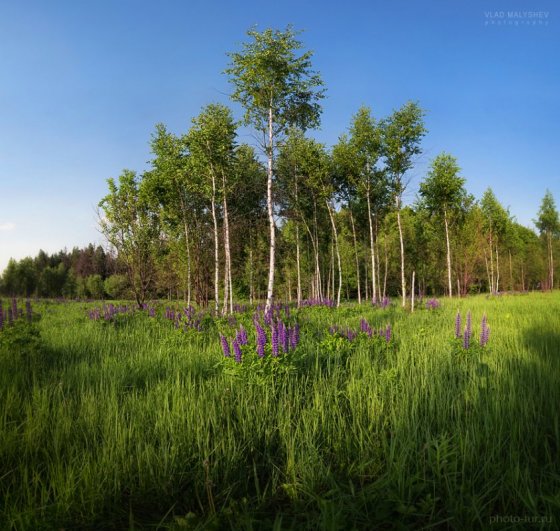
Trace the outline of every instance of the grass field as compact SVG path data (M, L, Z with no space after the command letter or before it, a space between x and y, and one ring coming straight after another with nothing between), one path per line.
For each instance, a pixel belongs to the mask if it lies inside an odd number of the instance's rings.
M423 304L413 315L394 306L382 309L370 305L292 309L286 323L300 326L300 342L294 351L272 358L269 343L263 360L255 354L253 312L238 313L234 320L204 318L194 329L175 328L160 302L154 318L148 310L118 314L109 320L88 318L88 311L102 304L36 302L32 325L23 319L0 332L0 529L424 529L551 529L560 527L560 293L441 300L441 307L429 311ZM231 339L242 322L250 336L240 364L222 354L220 333ZM334 325L359 331L362 317L376 330L391 324L391 338L361 333L352 341L328 330ZM462 332L467 311L472 311L473 337L468 351L454 334L457 309L462 313ZM491 335L485 348L478 345L482 315L486 313Z

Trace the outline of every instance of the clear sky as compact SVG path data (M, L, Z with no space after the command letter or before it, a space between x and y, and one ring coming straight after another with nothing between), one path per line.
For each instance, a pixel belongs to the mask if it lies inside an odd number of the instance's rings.
M49 252L103 241L96 228L96 205L106 192L106 178L118 176L123 168L143 171L150 157L148 141L158 121L177 133L187 131L191 118L210 102L228 102L229 83L222 72L229 62L225 52L237 50L250 26L283 28L289 23L305 31L300 38L315 52L314 65L321 73L327 87L321 130L314 135L329 146L335 143L360 105L370 105L376 118L386 115L409 99L418 101L427 112L424 154L413 172L407 200L411 202L430 159L444 149L457 157L470 192L479 198L488 185L523 225L531 225L547 187L560 207L560 3L551 0L343 1L263 1L125 0L3 0L0 4L0 271L10 258L36 254L41 248Z

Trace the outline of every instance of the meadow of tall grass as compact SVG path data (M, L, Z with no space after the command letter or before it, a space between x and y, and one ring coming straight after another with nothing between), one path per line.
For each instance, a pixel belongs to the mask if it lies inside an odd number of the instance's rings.
M22 318L0 331L0 529L417 529L558 528L560 524L560 292L446 300L421 306L412 314L392 305L350 304L337 308L313 305L281 314L288 327L299 326L299 344L273 357L269 334L263 358L256 354L253 309L240 308L233 318L197 317L196 326L175 325L164 302L141 311L115 312L105 319L100 303L34 302L32 322ZM242 324L249 336L240 361L223 355L221 335L230 343ZM462 336L467 312L471 311L473 335L468 349L455 335L456 312L460 311ZM489 343L480 347L481 320L485 314L490 331ZM376 333L390 325L390 337Z

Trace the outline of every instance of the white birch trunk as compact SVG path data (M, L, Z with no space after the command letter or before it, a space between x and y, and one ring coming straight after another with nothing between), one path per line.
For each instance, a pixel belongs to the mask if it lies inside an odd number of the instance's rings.
M398 195L396 199L397 213L397 220L399 232L400 245L401 259L401 278L402 300L402 307L404 308L406 304L406 290L405 267L404 244L403 237L401 220L400 211L400 198Z
M411 312L414 312L415 294L415 272L414 270L412 274L411 293Z
M368 183L367 196L368 219L370 238L371 264L372 278L372 300L375 304L376 300L376 273L375 260L374 239L372 222L371 207L369 188L369 184Z
M229 219L227 202L226 183L225 174L222 174L223 192L224 225L224 243L225 263L224 286L224 313L227 313L229 303L229 312L233 313L232 285L231 268L230 236L229 231Z
M361 295L360 272L358 252L356 233L352 212L350 209L350 217L352 229L354 246L355 256L356 267L357 283L357 288L358 302L361 306Z
M219 310L219 254L218 231L215 200L216 190L215 176L212 171L212 189L211 206L213 222L214 240L214 263L215 267L214 284L215 310L217 314Z
M272 305L273 300L275 269L275 226L273 214L272 188L273 168L273 112L271 106L268 115L268 147L267 186L267 203L269 226L270 235L269 264L269 273L267 291L267 298L265 308L265 312L269 311Z
M447 258L448 280L448 285L449 293L448 295L451 299L452 295L452 284L451 261L451 256L448 225L447 212L444 208L444 212L445 232L446 236Z
M337 294L337 307L341 306L340 305L340 301L342 285L342 274L341 259L338 242L338 234L334 217L332 209L332 204L331 206L328 200L326 202L329 215L333 231L334 240L336 253L337 257L338 267L338 278L339 278ZM334 273L333 275L333 297L334 295Z

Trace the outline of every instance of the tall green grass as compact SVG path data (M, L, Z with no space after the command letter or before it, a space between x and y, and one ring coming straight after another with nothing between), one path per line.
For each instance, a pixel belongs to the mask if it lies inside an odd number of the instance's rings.
M384 310L353 304L340 309L308 308L299 311L302 340L290 363L293 370L259 375L227 369L221 351L217 331L180 333L167 322L139 313L110 323L89 321L84 304L41 303L34 336L29 330L0 336L0 523L2 529L294 529L449 528L453 529L512 528L512 518L542 518L530 528L556 528L560 515L560 297L559 293L443 300L441 309L410 314L394 308ZM326 330L335 323L357 329L362 316L376 327L391 322L395 335L387 348L363 339L354 343L330 341ZM487 348L464 351L453 342L456 311L472 311L475 335L485 312L492 331ZM250 314L240 318L250 327Z

